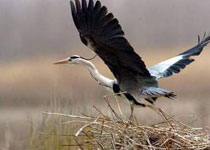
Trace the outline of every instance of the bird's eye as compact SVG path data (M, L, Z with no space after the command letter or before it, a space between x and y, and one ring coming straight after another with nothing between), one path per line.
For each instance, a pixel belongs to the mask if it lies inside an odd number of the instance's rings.
M81 57L75 56L71 56L70 58L71 60L80 58Z

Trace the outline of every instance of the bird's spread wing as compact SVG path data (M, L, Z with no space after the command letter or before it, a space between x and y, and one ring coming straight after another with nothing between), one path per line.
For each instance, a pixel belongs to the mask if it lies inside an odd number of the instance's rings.
M113 15L112 13L108 13L106 6L102 6L98 0L95 4L93 0L89 0L88 4L86 0L83 0L80 4L80 0L75 0L74 4L71 0L70 2L72 13L73 19L76 26L79 32L81 40L84 44L92 49L99 56L100 56L105 63L110 69L114 75L118 80L118 81L123 80L127 76L131 76L128 78L132 78L132 76L151 77L150 74L140 56L136 54L134 50L124 36L124 33L117 19Z
M173 75L173 73L178 73L188 65L194 61L194 59L190 57L193 56L195 56L200 55L200 54L205 46L210 42L210 33L207 37L205 33L202 40L200 40L200 36L198 36L198 44L194 47L172 58L165 61L159 63L153 66L148 69L151 75L156 77L157 79L165 77L168 77Z

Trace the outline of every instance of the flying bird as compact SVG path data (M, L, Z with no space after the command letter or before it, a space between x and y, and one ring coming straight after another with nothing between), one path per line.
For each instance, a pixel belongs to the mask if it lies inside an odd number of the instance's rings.
M114 17L113 13L109 13L106 7L101 5L100 1L89 0L88 4L86 0L75 0L75 4L72 0L70 4L74 23L79 32L81 41L99 56L113 73L115 79L110 79L100 74L93 64L88 60L82 57L75 55L66 59L56 62L56 64L70 63L71 64L79 64L87 66L91 74L100 84L113 90L116 94L123 93L131 103L131 116L133 113L134 105L145 107L147 106L151 107L159 97L165 97L171 99L176 96L173 92L158 87L158 79L171 76L175 73L178 73L195 60L190 57L199 55L203 49L210 41L210 35L204 34L202 39L198 35L198 44L192 48L174 57L159 63L149 68L147 68L141 57L134 51L134 49L127 40L121 27L118 20Z

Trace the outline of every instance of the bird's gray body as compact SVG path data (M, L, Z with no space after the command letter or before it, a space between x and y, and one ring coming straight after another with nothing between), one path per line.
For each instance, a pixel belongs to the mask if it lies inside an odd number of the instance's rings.
M128 78L121 80L123 81L118 83L121 90L124 91L128 92L129 93L134 97L135 97L136 100L144 98L148 98L148 95L146 94L146 90L150 88L151 87L156 88L158 87L158 83L156 79L155 78L155 77L146 78L140 77L136 77L136 80L132 79L132 80Z
M119 85L121 90L125 91L130 92L130 93L135 91L138 90L144 89L148 87L155 87L159 86L156 84L158 84L156 79L152 77L146 78L139 76L137 76L131 80L131 77L129 76L126 77L128 78L124 78L119 81L118 82Z

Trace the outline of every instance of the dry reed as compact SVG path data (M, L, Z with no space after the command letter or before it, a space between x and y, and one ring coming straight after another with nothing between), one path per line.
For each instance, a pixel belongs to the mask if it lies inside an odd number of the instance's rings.
M210 149L210 133L207 129L199 128L194 128L183 123L175 119L174 117L168 118L168 120L155 125L147 126L142 125L136 120L130 121L125 119L119 115L117 113L107 101L109 107L113 114L112 118L104 114L98 110L96 106L95 108L99 114L98 116L92 116L82 115L78 116L56 113L43 113L46 115L53 115L68 118L69 121L63 122L62 124L68 125L70 129L72 125L76 123L77 125L74 135L70 135L73 139L75 144L67 144L62 146L69 147L75 147L82 150L90 149L111 150L109 149L118 150L135 150L139 149L152 150L169 150L173 149L196 150L206 150ZM170 124L167 122L170 121Z

